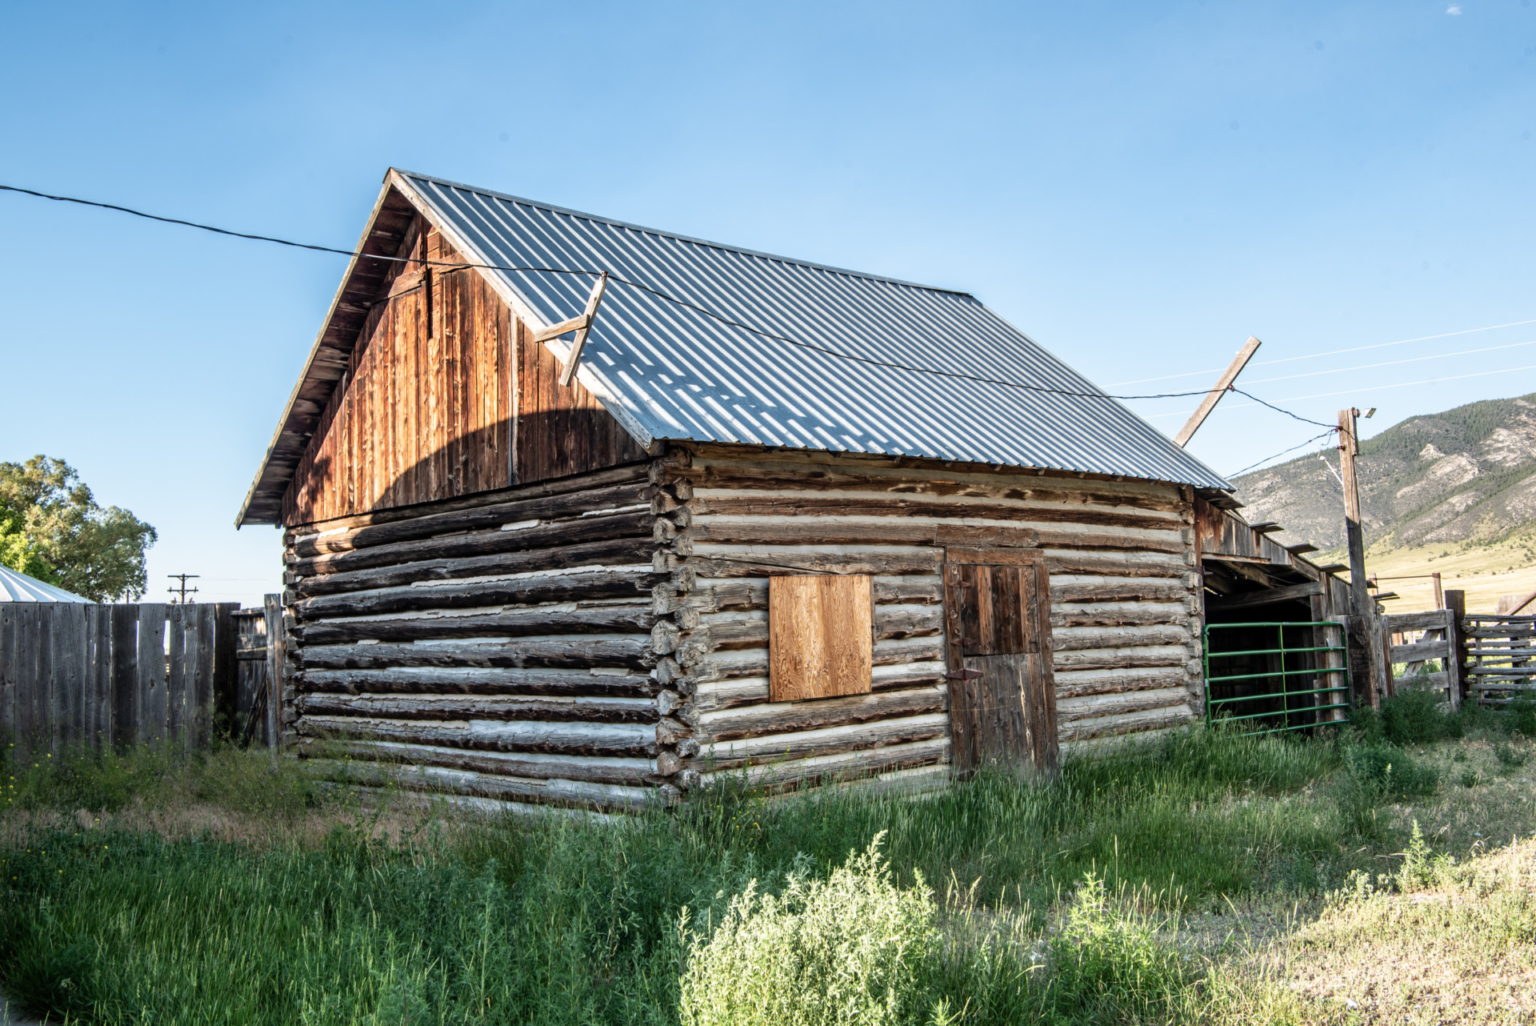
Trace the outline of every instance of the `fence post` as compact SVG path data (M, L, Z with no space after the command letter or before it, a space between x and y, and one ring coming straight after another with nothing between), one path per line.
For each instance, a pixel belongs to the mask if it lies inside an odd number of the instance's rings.
M1375 707L1377 703L1372 700L1373 691L1372 662L1369 655L1371 643L1370 619L1366 616L1352 613L1342 618L1346 625L1346 658L1352 698L1357 707Z
M1451 589L1444 592L1445 604L1447 611L1447 635L1449 654L1446 663L1448 685L1454 689L1453 708L1459 708L1461 702L1467 695L1464 680L1464 670L1469 660L1465 619L1466 613L1465 590Z
M268 745L275 761L280 742L282 698L282 672L286 655L285 637L281 596L277 594L268 594L263 597L267 637L267 686L268 690L266 714Z
M1395 694L1395 682L1391 655L1392 641L1391 633L1388 629L1385 615L1373 609L1372 619L1375 629L1383 676L1381 680L1381 697L1388 697Z

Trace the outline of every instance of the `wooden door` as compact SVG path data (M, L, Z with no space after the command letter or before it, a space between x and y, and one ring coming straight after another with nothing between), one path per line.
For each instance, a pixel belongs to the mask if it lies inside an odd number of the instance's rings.
M1044 773L1054 772L1059 756L1050 631L1048 574L1043 564L1035 562L1008 565L952 562L945 564L945 596L953 763L957 771L967 775L986 765L999 764L1029 768Z

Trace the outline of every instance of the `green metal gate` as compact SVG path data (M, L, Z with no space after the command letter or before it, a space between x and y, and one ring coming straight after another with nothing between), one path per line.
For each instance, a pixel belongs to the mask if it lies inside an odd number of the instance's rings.
M1206 624L1204 632L1206 718L1245 722L1270 720L1275 723L1246 733L1261 734L1348 723L1349 693L1342 624L1337 622L1264 622ZM1274 637L1274 646L1212 651L1212 632L1240 630ZM1293 689L1289 686L1292 678L1311 678L1297 683L1314 685ZM1213 695L1219 686L1222 691L1259 691L1255 693ZM1258 660L1270 664L1259 671L1252 670ZM1331 644L1330 635L1335 633L1340 644ZM1215 673L1212 669L1224 669L1229 672ZM1315 644L1320 635L1325 643Z

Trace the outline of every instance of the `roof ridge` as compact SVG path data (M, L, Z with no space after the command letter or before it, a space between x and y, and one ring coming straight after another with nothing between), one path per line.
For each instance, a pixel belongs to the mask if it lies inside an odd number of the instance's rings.
M498 199L523 204L555 213L676 240L682 242L842 275L922 290L975 298L974 294L964 290L935 286L751 249L690 236L563 207L544 202L399 168L390 168L407 179L415 179Z

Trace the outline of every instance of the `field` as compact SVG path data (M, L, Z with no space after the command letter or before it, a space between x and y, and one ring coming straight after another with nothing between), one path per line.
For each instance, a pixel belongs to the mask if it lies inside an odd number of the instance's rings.
M1442 573L1443 588L1465 590L1468 612L1495 614L1500 597L1511 594L1528 595L1536 590L1536 564L1527 539L1485 545L1453 544L1395 549L1369 549L1366 555L1367 572L1384 578ZM1386 602L1388 612L1410 612L1435 608L1432 580L1421 579L1382 580L1382 590L1396 592L1400 598ZM1347 554L1340 550L1315 554L1311 557L1317 564L1348 563Z
M1206 728L1068 763L1049 785L993 774L920 800L844 789L778 800L744 789L609 824L570 814L490 819L324 792L288 763L273 771L263 756L229 750L187 760L149 751L9 767L0 813L0 980L27 1013L80 1022L339 1023L916 1023L1536 1022L1536 707L1449 718L1411 691L1381 715L1328 739L1245 738Z

